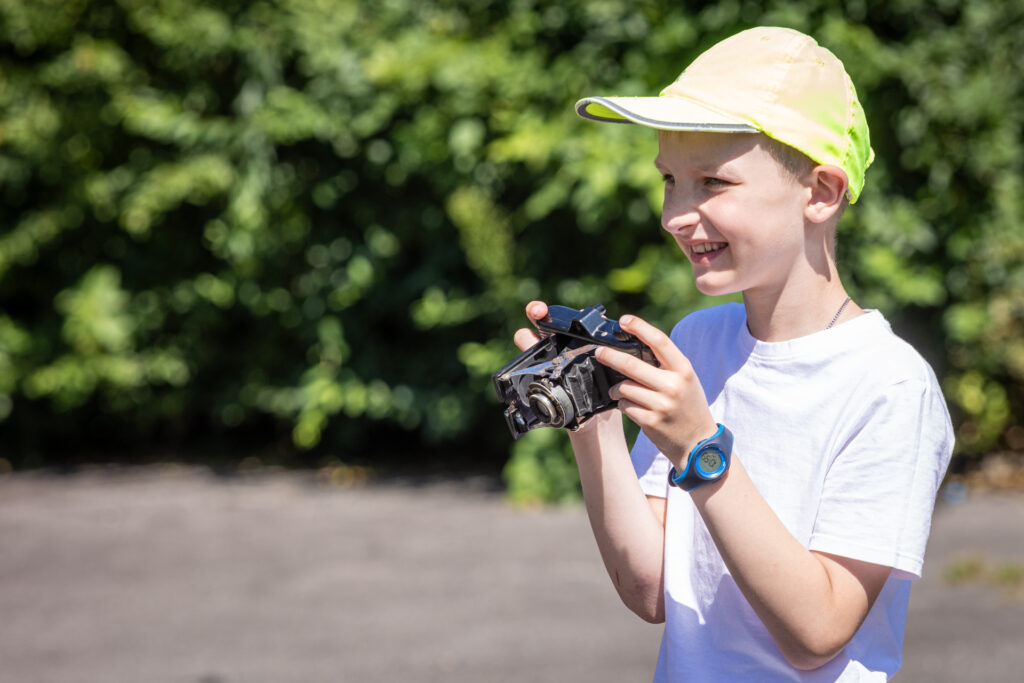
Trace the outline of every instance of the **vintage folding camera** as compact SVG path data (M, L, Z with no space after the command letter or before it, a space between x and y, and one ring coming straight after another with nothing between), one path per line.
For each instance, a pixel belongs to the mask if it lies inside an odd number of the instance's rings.
M581 310L555 305L549 306L547 318L536 322L542 339L492 376L498 398L506 404L505 418L514 440L534 428L546 426L576 430L594 415L615 407L617 402L608 397L609 388L626 378L596 361L593 354L598 346L607 346L625 352L653 365L658 365L652 351L635 337L623 331L617 320L605 318L605 307L599 304Z

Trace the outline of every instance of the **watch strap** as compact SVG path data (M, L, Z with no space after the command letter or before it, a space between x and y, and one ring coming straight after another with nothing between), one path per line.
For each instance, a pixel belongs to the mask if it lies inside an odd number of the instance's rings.
M673 466L669 473L669 484L681 488L686 491L691 491L721 478L729 468L734 438L730 430L718 423L718 428L712 436L699 442L690 452L685 469L680 475ZM702 472L697 462L702 453L712 448L720 454L722 462L715 472L709 473Z

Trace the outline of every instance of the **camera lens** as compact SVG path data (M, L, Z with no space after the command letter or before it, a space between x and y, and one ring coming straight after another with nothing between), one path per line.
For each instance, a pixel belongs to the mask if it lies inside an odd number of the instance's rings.
M530 403L531 407L540 420L546 423L552 422L555 416L555 411L550 401L546 396L537 394L530 397Z
M561 386L549 386L535 382L528 385L528 399L531 409L540 421L554 427L562 427L571 422L575 415L572 401Z

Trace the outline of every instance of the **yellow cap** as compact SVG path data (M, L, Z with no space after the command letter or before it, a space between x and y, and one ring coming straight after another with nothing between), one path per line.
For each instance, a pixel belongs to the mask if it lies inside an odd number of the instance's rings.
M586 97L575 104L578 115L591 120L638 124L656 129L734 133L762 133L800 151L818 163L840 167L848 176L850 201L855 203L863 188L865 171L874 158L866 119L853 84L839 59L806 35L792 29L764 27L743 31L718 43L699 56L657 97Z

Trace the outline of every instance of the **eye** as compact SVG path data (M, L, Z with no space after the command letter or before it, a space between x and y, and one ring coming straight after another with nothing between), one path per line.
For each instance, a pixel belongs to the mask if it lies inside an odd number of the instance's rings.
M704 178L703 182L705 186L710 187L724 187L733 184L721 178L709 176Z
M667 184L674 183L674 178L672 175L668 174L662 174L662 178L663 182Z

